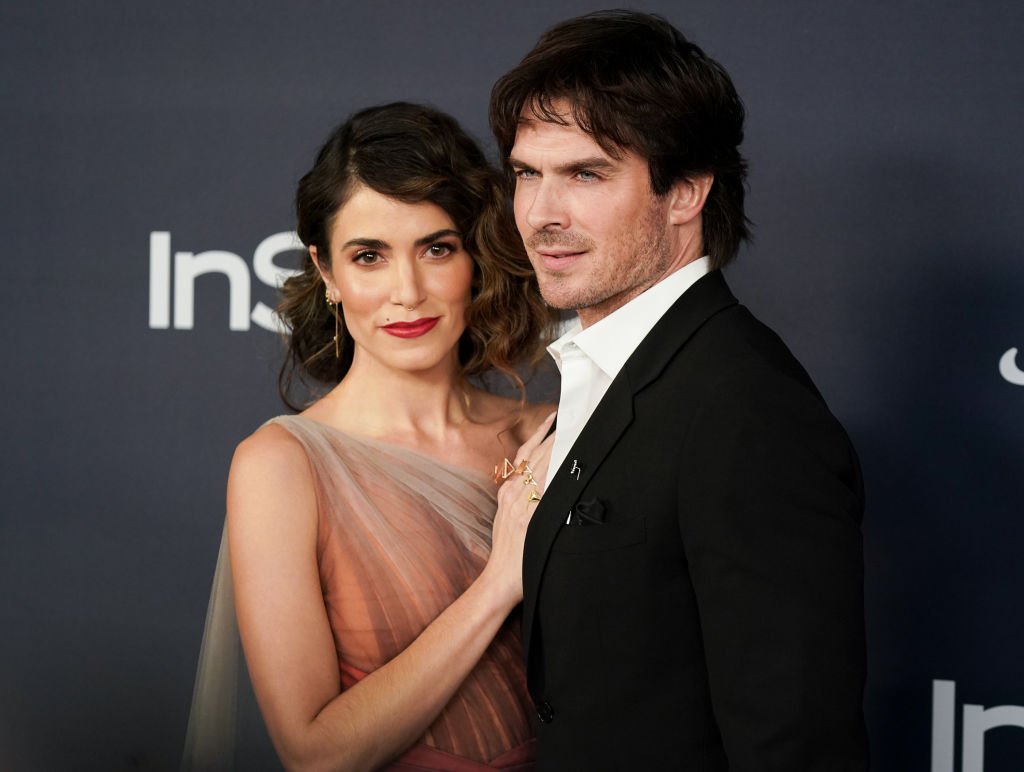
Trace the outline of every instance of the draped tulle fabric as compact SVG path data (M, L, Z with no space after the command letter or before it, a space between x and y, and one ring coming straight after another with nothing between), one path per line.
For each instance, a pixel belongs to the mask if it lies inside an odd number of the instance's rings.
M202 641L181 767L183 772L219 772L234 769L234 758L238 692L238 674L240 647L234 607L234 599L225 526L218 555Z
M494 485L487 475L453 466L393 444L348 435L302 416L283 416L271 421L289 432L305 449L316 491L319 512L317 556L326 611L334 637L343 689L402 652L480 574L489 553L491 525L496 506ZM507 622L463 684L415 747L395 762L394 769L532 769L531 709L517 627ZM225 734L233 734L233 704L221 695L235 690L231 649L237 661L237 641L226 552L222 549L207 621L183 767L190 769L223 769Z

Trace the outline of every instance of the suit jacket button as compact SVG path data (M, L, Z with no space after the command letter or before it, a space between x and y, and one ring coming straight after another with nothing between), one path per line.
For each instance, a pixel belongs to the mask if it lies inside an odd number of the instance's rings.
M547 724L552 722L554 715L553 709L550 703L546 700L536 704L538 718L542 723Z

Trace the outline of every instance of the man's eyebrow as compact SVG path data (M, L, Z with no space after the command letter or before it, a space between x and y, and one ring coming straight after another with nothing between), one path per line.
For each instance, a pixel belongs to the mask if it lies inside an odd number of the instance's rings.
M610 160L601 156L596 156L587 158L577 159L555 167L555 171L561 174L573 174L578 172L587 170L592 171L606 171L614 168L615 164Z
M602 156L594 156L572 160L554 167L553 171L558 174L569 175L584 171L607 171L615 168L616 164L611 160ZM536 171L533 167L510 156L508 163L513 169L522 170Z

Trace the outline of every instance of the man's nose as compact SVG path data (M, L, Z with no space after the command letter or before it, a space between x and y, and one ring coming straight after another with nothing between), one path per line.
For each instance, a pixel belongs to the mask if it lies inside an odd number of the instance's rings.
M524 202L526 223L535 231L539 231L547 229L565 229L569 227L570 221L565 199L563 186L557 180L541 179L530 184L529 189L523 193L528 197Z

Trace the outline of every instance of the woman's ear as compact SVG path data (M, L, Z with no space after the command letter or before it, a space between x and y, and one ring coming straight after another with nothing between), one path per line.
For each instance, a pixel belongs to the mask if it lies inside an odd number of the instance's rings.
M672 225L682 225L691 221L701 213L714 180L713 175L704 174L685 178L674 183L669 192L670 199L669 220Z
M318 257L317 247L314 245L308 247L308 251L311 259L326 287L327 295L332 302L337 302L337 292L329 272L325 270Z

